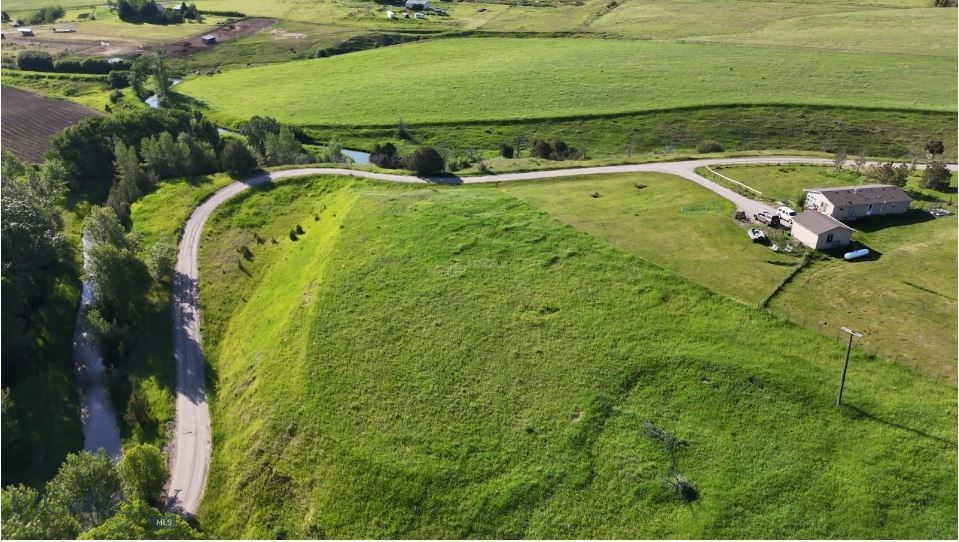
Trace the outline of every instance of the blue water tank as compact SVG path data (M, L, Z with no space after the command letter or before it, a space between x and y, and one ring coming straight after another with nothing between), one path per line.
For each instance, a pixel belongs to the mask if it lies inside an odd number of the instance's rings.
M853 260L868 255L870 251L864 248L854 251L848 252L844 254L844 259L849 260Z

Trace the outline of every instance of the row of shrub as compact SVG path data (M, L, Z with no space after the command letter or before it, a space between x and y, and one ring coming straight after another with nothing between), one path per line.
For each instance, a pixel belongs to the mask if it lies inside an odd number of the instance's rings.
M18 69L30 71L64 73L105 75L112 71L122 71L129 70L131 63L125 60L110 63L107 59L93 57L81 59L55 59L51 54L45 51L29 50L23 50L18 53L16 61Z

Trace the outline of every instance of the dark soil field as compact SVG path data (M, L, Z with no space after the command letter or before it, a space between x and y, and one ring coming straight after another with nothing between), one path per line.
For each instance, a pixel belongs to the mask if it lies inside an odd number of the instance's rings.
M9 87L3 86L2 91L2 118L0 122L2 126L2 148L8 150L22 160L35 163L40 162L52 136L57 132L83 119L100 113L86 107L65 101L56 100Z

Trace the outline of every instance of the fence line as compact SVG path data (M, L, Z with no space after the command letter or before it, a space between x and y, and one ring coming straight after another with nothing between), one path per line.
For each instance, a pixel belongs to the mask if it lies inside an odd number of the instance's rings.
M763 195L763 193L753 188L719 173L714 170L709 166L704 167L711 173L723 179L733 183L757 194L761 196Z

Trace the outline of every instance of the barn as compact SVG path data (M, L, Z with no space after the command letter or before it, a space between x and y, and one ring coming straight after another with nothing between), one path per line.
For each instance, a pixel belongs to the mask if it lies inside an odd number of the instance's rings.
M893 185L873 184L840 187L808 189L804 191L806 195L804 208L810 210L816 210L833 218L846 221L860 219L865 217L904 213L908 211L912 199L902 188Z
M851 241L852 229L829 215L813 210L809 210L792 217L792 224L791 233L793 237L808 247L818 250L828 250L849 245Z

